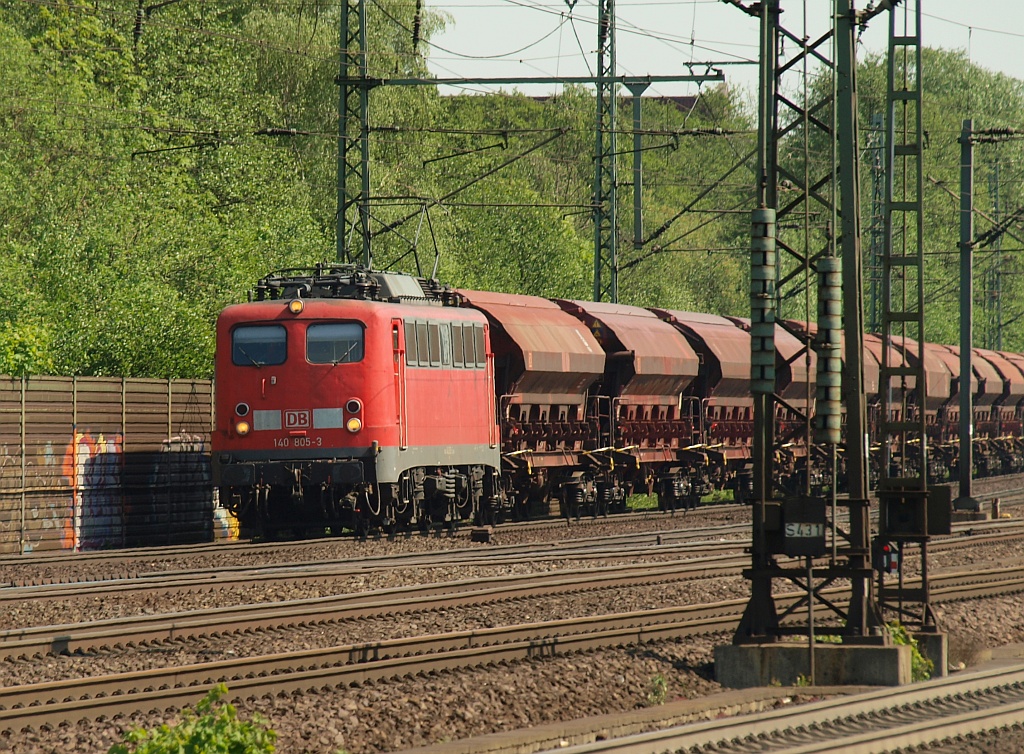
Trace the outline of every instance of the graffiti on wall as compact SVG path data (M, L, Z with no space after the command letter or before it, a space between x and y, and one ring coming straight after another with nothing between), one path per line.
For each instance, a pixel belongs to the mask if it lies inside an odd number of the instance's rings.
M6 534L1 533L9 551L15 547L22 552L57 548L77 551L129 546L145 546L205 541L216 538L237 538L237 522L221 509L219 517L214 507L208 449L201 437L177 436L163 441L157 450L125 453L122 433L97 431L91 428L75 428L65 446L48 442L23 464L21 458L0 447L0 488L6 510Z
M72 511L70 533L61 540L64 548L77 550L124 546L123 505L121 478L123 459L123 435L116 433L107 438L101 432L94 437L89 429L80 432L76 429L65 451L61 472L71 488L71 503Z
M62 450L51 441L39 445L34 452L23 459L20 448L0 447L0 491L6 493L4 497L9 529L18 535L21 552L31 552L46 543L51 547L74 549L76 541L74 480L76 476L76 458L84 456L85 448L96 445L91 436L79 437L76 432ZM77 450L80 441L83 446L82 451Z

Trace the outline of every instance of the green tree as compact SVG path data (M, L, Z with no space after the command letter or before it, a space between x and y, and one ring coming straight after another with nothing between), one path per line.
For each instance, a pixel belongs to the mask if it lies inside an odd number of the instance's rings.
M944 343L959 342L959 250L960 136L964 119L973 117L976 129L1015 128L1024 120L1024 83L973 64L963 51L923 49L925 187L924 191L925 311L927 340ZM992 319L998 282L1003 308L1003 347L1009 350L1024 349L1024 308L1018 304L1023 293L1018 253L995 254L996 243L977 249L975 256L975 341L991 343L996 323ZM975 208L989 217L975 215L976 236L991 228L997 214L1003 217L1024 205L1020 177L1024 164L1024 143L1010 142L998 144L978 144L975 148ZM861 68L859 83L862 124L869 124L872 114L885 112L886 60L878 55L867 58ZM1019 249L1021 233L1014 225L1002 240L1003 249ZM862 186L870 192L871 176L866 165L862 165ZM905 241L916 242L909 234Z

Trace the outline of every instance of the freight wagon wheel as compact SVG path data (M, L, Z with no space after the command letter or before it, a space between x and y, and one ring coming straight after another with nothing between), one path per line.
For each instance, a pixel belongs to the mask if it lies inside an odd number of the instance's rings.
M659 511L664 512L668 512L674 516L677 505L677 500L672 478L670 478L660 483L657 491L658 507Z
M510 494L511 506L511 516L513 521L524 521L529 519L529 500L527 496Z
M571 490L567 488L563 488L563 493L560 500L560 506L562 517L568 521L574 519L578 522L581 518L583 505L577 498L576 489Z
M476 517L477 524L481 526L492 526L499 523L499 512L498 507L493 500L488 499L481 502Z

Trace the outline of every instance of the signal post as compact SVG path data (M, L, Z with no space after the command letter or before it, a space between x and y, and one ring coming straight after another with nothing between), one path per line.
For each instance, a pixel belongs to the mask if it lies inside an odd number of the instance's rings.
M761 21L758 204L752 215L751 276L752 391L754 396L752 561L744 574L751 584L751 597L731 644L715 649L716 676L723 685L735 687L795 683L801 678L817 684L899 685L910 682L910 647L893 645L884 624L881 595L889 608L895 591L880 569L876 588L874 567L897 569L903 541L921 542L923 554L927 551L929 499L926 485L926 436L919 437L919 475L882 480L880 535L872 542L868 477L868 428L864 389L862 260L859 199L855 38L860 28L890 5L857 12L853 0L834 0L833 28L819 37L781 28L781 0L762 0L757 4L726 0ZM781 496L773 488L774 354L775 302L784 296L778 288L796 276L781 264L780 247L797 260L810 287L812 275L817 281L818 319L814 347L819 356L813 444L845 459L847 498L836 497L837 467L833 460L832 499L812 495L809 480L804 494ZM822 127L835 142L832 174L817 182L804 166L804 177L779 165L777 143L781 130L780 103L802 119L805 138L812 127ZM824 41L834 39L835 123L823 124L810 114L827 110L826 103L796 105L778 94L780 76L803 63L806 82L808 58L824 59ZM783 176L801 192L805 205L817 200L816 212L833 212L838 239L830 228L824 248L793 249L779 240L776 229L787 211L799 222L799 198L780 210L775 191ZM918 324L914 334L924 341L920 305L907 312L894 312L887 304L883 324L887 343L896 331L891 322ZM907 593L900 578L898 594L926 604L921 630L934 633L927 585ZM773 594L774 582L782 582L802 595L780 615ZM780 39L805 40L792 60L780 60ZM848 603L823 591L839 580L850 583ZM906 363L883 369L883 378L904 377L914 371ZM886 212L915 210L912 202L890 198ZM945 644L933 641L937 667L945 668ZM920 140L897 151L902 157L916 152L920 171ZM891 24L890 38L919 45L920 35L896 35ZM845 443L840 442L842 403L846 405ZM840 636L841 643L818 643L816 635ZM848 512L845 531L838 509ZM908 427L882 427L887 434ZM904 425L918 425L904 416Z

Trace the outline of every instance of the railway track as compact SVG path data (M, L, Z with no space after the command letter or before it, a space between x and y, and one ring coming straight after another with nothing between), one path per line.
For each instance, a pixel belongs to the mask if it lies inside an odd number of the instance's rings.
M747 599L735 599L716 603L565 620L391 640L110 675L11 687L0 691L0 729L16 730L179 707L194 700L220 681L228 683L234 696L253 697L291 692L305 692L329 686L354 685L400 677L649 642L734 630ZM932 594L936 602L1024 591L1024 576L1017 567L992 571L933 575ZM842 603L844 589L827 590L832 600ZM800 595L779 596L780 606L797 600Z
M0 606L20 604L27 600L65 600L71 598L103 598L124 594L154 593L163 595L177 593L287 584L333 584L344 578L385 571L440 568L450 571L460 568L526 565L558 561L605 561L636 558L696 558L740 552L748 545L749 525L733 524L702 529L698 531L683 529L608 537L576 539L548 545L513 545L325 561L299 561L255 567L231 567L160 572L95 581L28 584L0 588ZM1024 536L1024 521L998 520L957 524L951 537L935 538L930 546L931 553L992 544Z
M700 529L682 529L615 536L566 540L551 544L513 545L340 559L297 561L258 566L233 566L157 572L128 576L118 575L107 580L46 583L26 583L0 588L0 605L6 600L42 599L63 599L76 596L95 596L124 592L170 592L264 584L334 581L342 577L394 570L486 566L501 566L571 560L615 560L649 554L667 557L741 550L745 546L750 527L746 523Z
M749 556L723 554L692 561L570 570L448 582L280 603L245 605L184 613L136 616L77 625L33 627L0 631L0 658L12 658L54 653L90 652L113 646L300 625L308 626L329 622L476 605L573 592L628 588L632 586L735 575L749 564Z
M925 747L1019 725L1024 713L1024 664L951 676L900 689L898 696L886 689L743 716L690 725L554 750L566 754L590 754L597 751L613 754L659 754L666 751L711 754L738 754L755 751L770 751L779 754L814 754L841 751L845 754L879 754Z
M605 590L739 575L749 563L749 558L739 552L742 542L694 542L685 540L678 545L663 544L655 547L661 556L701 553L700 557L629 565L583 568L465 580L343 594L268 604L261 603L166 614L154 614L92 621L83 625L34 626L0 631L0 658L90 652L117 645L165 641L244 631L275 629L431 610L501 602L546 595ZM1023 528L991 525L970 536L942 540L933 545L933 552L955 547L977 547L1023 536ZM54 599L80 595L76 587L46 586L0 591L0 602L44 597ZM91 586L90 595L139 591L138 581ZM327 569L315 577L326 580L363 572L363 564L355 564L355 571ZM566 555L574 559L605 558L609 548L604 547ZM182 585L171 580L145 585L144 589L166 592ZM521 548L512 548L506 557L517 563L532 562L532 557L522 560ZM447 557L446 566L453 567L465 564L456 557ZM260 577L253 574L238 575L247 585ZM418 562L415 557L404 565L411 566ZM263 575L276 581L281 575ZM500 558L493 565L511 562ZM288 574L287 579L308 578ZM436 565L433 557L425 562ZM191 580L186 586L196 588Z
M317 550L343 541L336 538L316 538L311 540L255 543L247 541L172 546L164 548L144 548L76 553L53 551L23 555L0 556L0 574L10 573L7 583L11 586L26 586L53 583L51 579L39 575L49 566L62 566L73 562L77 567L101 566L125 579L142 577L147 574L139 568L139 563L146 563L147 569L156 561L178 558L201 560L210 558L211 564L226 558L258 558L272 561L278 558ZM689 512L681 511L674 515L649 510L603 518L586 518L568 523L562 518L506 523L498 527L499 536L541 531L558 531L578 532L612 523L660 520L668 522L688 520ZM976 497L1000 496L1006 509L1024 502L1024 473L973 480ZM749 505L717 504L701 506L695 514L715 518L748 514ZM749 523L705 526L701 530L732 529L749 534ZM469 541L471 531L464 526L444 538L459 541ZM414 533L402 538L427 540L440 537L440 532L427 534ZM403 554L382 555L377 560L402 560ZM268 563L267 568L276 565L286 567L287 563ZM681 534L688 530L680 529L674 532ZM974 522L977 527L985 522ZM671 531L664 536L674 536Z
M113 572L121 568L126 578L140 575L137 564L178 558L216 561L225 557L240 558L249 557L273 560L281 553L285 558L293 553L314 552L327 546L345 545L351 542L350 538L324 537L304 540L266 542L230 541L151 548L135 548L81 552L58 550L20 555L0 555L0 573L41 570L48 566L60 566L68 564L105 566ZM497 530L499 536L541 531L570 533L574 540L586 540L586 530L619 523L658 521L681 524L687 521L690 512L679 511L674 515L652 510L606 517L586 518L569 523L563 518L557 518L501 524ZM471 527L461 527L450 533L433 532L424 534L418 532L399 536L403 540L429 542L433 539L468 543L471 538ZM729 504L700 507L698 515L702 517L727 518L749 511L749 506ZM20 581L16 578L9 581L13 586L47 582L38 578L26 577ZM379 560L401 558L409 552L378 556ZM739 526L749 531L749 523L740 525L726 524L722 526ZM718 529L719 524L701 528ZM668 530L686 533L686 529ZM534 545L521 546L525 549Z

